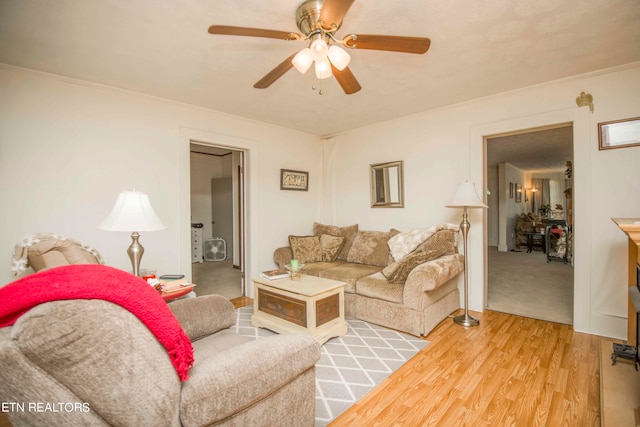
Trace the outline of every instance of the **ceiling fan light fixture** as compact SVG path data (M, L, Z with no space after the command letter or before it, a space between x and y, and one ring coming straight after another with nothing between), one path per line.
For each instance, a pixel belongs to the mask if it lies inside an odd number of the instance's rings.
M320 79L326 79L331 77L332 76L331 65L329 61L330 60L324 59L326 60L316 61L315 64L315 73L317 78Z
M331 45L328 50L327 54L328 58L331 62L338 70L342 71L346 68L349 63L351 58L349 54L343 49L336 45Z
M313 62L311 51L309 48L304 48L293 58L292 63L296 69L303 75L309 69Z
M326 60L328 51L328 47L326 42L321 39L315 39L311 44L310 48L312 57L316 62Z

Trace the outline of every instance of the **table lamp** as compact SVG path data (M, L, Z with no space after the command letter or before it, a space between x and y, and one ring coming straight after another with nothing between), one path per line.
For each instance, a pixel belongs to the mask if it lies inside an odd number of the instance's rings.
M479 325L479 321L468 314L468 267L467 244L467 239L470 226L468 219L468 208L489 208L482 201L477 194L474 184L467 182L459 184L455 194L450 202L446 207L451 208L463 208L463 218L460 227L463 236L464 264L464 314L454 317L454 322L464 326L475 326Z
M101 230L110 231L123 231L132 232L131 236L132 242L127 251L133 267L133 274L139 277L139 268L144 249L139 242L139 231L151 231L162 230L166 228L153 209L147 194L140 192L134 190L132 191L124 191L120 193L113 208L107 217L97 228Z

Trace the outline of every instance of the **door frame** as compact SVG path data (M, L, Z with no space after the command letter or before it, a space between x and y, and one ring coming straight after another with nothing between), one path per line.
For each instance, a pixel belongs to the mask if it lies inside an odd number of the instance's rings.
M590 308L590 287L589 268L591 255L589 251L591 244L589 233L579 231L589 229L587 225L591 223L591 215L589 207L591 203L590 189L590 178L587 167L580 167L589 164L590 152L590 133L591 117L588 109L574 108L555 111L474 126L470 127L469 138L470 158L480 159L469 163L469 177L483 183L483 189L487 184L486 149L484 141L485 136L505 133L525 129L547 126L559 123L573 123L573 170L574 254L574 313L573 326L575 331L588 331L591 317ZM483 213L483 234L481 239L470 240L472 254L481 253L482 257L469 257L470 271L482 271L482 281L473 281L470 285L470 306L472 310L482 311L487 307L488 259L486 247L488 239L488 216Z
M248 219L251 214L249 191L251 184L251 177L249 173L249 163L252 157L258 157L253 149L255 142L220 134L185 128L180 128L180 146L178 160L179 165L180 191L179 209L181 269L191 281L191 232L190 151L191 143L202 145L233 150L241 153L240 160L242 180L238 189L242 204L237 209L243 216L238 225L238 231L242 233L238 240L238 245L241 251L239 255L239 267L241 271L241 292L244 296L251 297L252 291L247 284L247 279L250 275L252 256L250 243L251 237L251 231L248 225Z
M551 124L539 127L523 129L502 133L490 135L484 135L483 140L484 162L484 167L485 187L488 188L488 169L487 160L490 149L490 140L496 138L518 135L524 135L541 131L562 128L571 128L573 133L573 122L565 122ZM503 243L501 233L504 232L507 237L508 233L514 229L508 229L509 223L508 218L503 218L503 214L499 211L498 216L499 237L498 238L498 251ZM485 256L486 265L484 301L484 308L488 310L488 297L490 284L488 279L490 266L488 256ZM485 244L488 252L489 244L489 215L487 214L485 220L486 225L487 223ZM503 247L508 250L509 246L508 236L504 242ZM571 210L571 220L569 224L573 223L574 210ZM572 252L571 263L571 267L574 268L574 258ZM573 165L574 159L573 153L570 159ZM525 196L522 202L527 203ZM572 147L576 144L572 140ZM575 296L572 294L572 303ZM574 251L573 244L571 250Z

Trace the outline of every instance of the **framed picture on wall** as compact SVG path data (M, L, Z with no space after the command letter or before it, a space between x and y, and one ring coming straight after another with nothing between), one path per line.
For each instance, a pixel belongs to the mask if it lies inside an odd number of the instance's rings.
M291 170L281 169L280 186L280 190L289 190L308 191L308 180L309 174L308 172Z
M515 183L511 182L509 184L509 196L510 198L514 198L514 184Z
M516 183L515 186L515 202L517 203L521 203L522 201L522 185L518 183Z

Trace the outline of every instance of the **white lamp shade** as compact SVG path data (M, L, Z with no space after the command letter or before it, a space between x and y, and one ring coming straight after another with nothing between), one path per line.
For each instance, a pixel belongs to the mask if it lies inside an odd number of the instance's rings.
M488 208L488 206L484 204L478 195L476 191L474 183L464 182L459 185L453 197L449 203L446 207L453 208Z
M324 60L315 62L315 69L316 77L319 79L324 79L328 78L332 76L331 66L330 62L326 59Z
M315 39L311 44L310 48L312 57L315 61L319 61L326 60L328 51L328 47L325 41L321 39Z
M144 193L135 191L125 191L120 193L113 208L108 216L97 228L101 230L112 231L123 231L132 232L161 230L166 228L154 211L151 205L148 195Z
M311 50L308 48L304 48L293 58L292 63L299 72L303 74L309 69L313 62L313 59L311 54Z
M341 71L346 68L350 61L350 55L343 49L335 45L330 45L327 56L331 62L337 69Z

